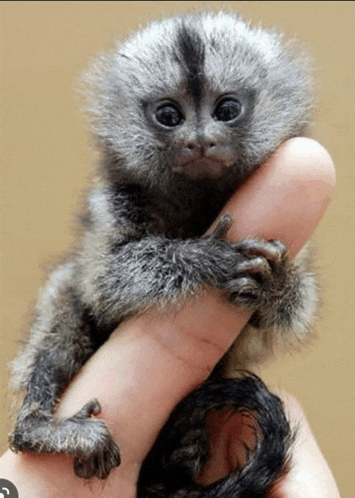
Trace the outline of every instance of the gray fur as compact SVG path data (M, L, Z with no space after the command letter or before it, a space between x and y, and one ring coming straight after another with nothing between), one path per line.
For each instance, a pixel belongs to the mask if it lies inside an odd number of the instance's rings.
M83 217L83 239L76 256L53 272L39 302L37 313L27 345L13 364L15 386L25 389L24 400L10 442L15 451L66 452L75 456L75 470L78 476L106 478L113 466L119 463L118 448L104 422L89 418L99 410L95 401L71 419L59 422L54 417L55 406L63 389L85 362L105 340L123 318L143 312L154 304L161 306L198 293L208 285L219 289L232 301L254 311L252 324L274 336L306 336L315 304L315 286L306 261L289 263L286 248L279 242L267 242L252 239L230 244L223 238L230 224L228 216L222 219L214 233L207 237L203 235L231 195L260 164L286 139L304 134L310 119L312 101L309 92L310 79L307 61L284 47L280 35L252 28L231 13L193 15L156 22L97 60L83 78L90 126L101 152L100 177L89 195L87 211ZM184 120L173 128L159 124L156 111L167 101L176 106ZM242 112L233 120L226 121L216 117L217 109L226 94L237 100Z

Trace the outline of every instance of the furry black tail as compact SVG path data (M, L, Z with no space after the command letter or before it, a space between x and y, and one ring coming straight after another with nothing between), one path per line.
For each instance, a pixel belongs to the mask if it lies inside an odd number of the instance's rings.
M174 411L160 433L152 449L144 461L140 476L138 490L138 498L265 498L275 481L287 471L291 446L294 436L285 415L281 399L270 393L262 381L254 375L248 374L242 378L208 381L183 400ZM229 469L226 475L207 485L198 484L203 468L210 458L210 443L206 427L207 416L224 412L231 414L246 414L252 422L248 425L254 436L254 443L252 449L245 441L240 443L244 448L245 461ZM238 462L238 458L229 455L229 462Z

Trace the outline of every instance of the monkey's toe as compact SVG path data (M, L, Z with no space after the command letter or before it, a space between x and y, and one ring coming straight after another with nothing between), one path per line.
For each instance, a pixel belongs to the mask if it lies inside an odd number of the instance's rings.
M77 418L88 418L92 415L97 415L101 413L101 406L97 399L94 398L87 402L83 407L75 416Z

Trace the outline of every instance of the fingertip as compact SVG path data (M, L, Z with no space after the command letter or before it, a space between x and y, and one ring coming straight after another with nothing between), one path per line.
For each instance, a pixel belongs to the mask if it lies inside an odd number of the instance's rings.
M261 167L257 169L231 198L223 211L239 215L233 217L233 224L228 233L228 240L234 241L244 237L251 237L256 236L266 240L275 239L283 241L289 248L289 256L291 260L298 253L311 235L318 224L329 203L336 179L334 164L329 154L324 147L315 140L303 137L297 137L289 140L281 145Z
M317 180L321 182L324 195L330 194L334 188L336 183L336 172L334 163L328 151L320 143L313 139L305 137L296 137L287 141L280 146L276 153L275 159L292 173L293 178L300 181ZM269 159L274 161L274 155Z

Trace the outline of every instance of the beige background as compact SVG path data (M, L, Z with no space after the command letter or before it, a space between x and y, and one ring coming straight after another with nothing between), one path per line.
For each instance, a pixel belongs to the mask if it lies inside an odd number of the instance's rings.
M289 36L295 36L305 42L313 54L319 80L319 105L312 134L329 149L337 166L338 182L335 196L314 237L318 247L318 264L323 284L323 308L316 329L319 337L312 347L300 354L280 359L258 371L271 385L281 386L296 395L304 407L323 451L333 470L344 497L354 496L355 418L354 407L354 351L355 293L354 285L355 203L354 125L355 115L355 2L196 2L1 2L2 79L2 174L1 275L0 396L3 401L0 407L0 448L5 448L10 398L7 389L8 376L6 364L15 353L18 341L25 331L27 322L46 268L54 262L52 256L62 253L74 239L70 228L82 190L92 169L93 154L89 147L74 95L76 76L86 67L88 57L109 45L115 37L123 37L141 23L153 18L194 7L230 8L266 26L276 25Z

